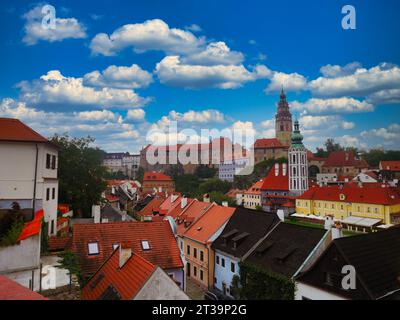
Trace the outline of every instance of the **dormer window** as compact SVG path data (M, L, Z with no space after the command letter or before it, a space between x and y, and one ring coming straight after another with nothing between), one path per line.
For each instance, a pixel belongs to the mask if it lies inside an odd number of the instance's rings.
M141 243L142 249L146 251L150 250L150 246L148 241L146 240L142 240Z
M116 243L112 245L112 246L114 252L119 246L119 245L120 244Z
M88 243L88 251L89 255L98 255L99 253L99 251L98 242L90 242L92 243Z

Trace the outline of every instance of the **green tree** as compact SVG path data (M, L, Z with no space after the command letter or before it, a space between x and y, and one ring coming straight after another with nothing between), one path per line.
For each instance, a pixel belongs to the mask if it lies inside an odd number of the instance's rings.
M200 184L198 188L199 192L199 195L202 195L206 193L210 193L214 191L219 192L223 194L225 194L232 188L232 184L231 183L227 181L223 181L217 178L213 178L205 181Z
M334 139L330 138L328 138L324 144L327 152L329 155L332 152L336 151L340 151L344 149L343 148L339 143L335 143Z
M194 174L201 179L206 179L215 177L216 173L217 173L217 169L204 165L199 165L196 169Z
M237 205L235 201L235 200L220 192L219 192L214 191L209 193L210 198L211 202L215 202L220 205L222 205L222 202L227 202L229 207L236 207Z
M50 140L59 147L59 201L70 204L75 213L81 217L90 217L92 205L101 202L101 194L106 188L106 181L104 180L107 170L102 164L102 158L103 150L89 146L95 141L92 137L82 138L71 138L66 134L61 136L56 135Z
M80 266L77 258L75 254L70 251L66 251L59 253L58 256L60 259L58 262L57 268L69 270L70 282L70 287L71 289L72 279L72 275L75 275L77 278L81 287L84 285L84 280L82 275Z
M143 168L141 167L139 167L137 172L136 179L137 180L142 184L143 182L144 174L145 172Z
M194 175L190 174L183 174L185 175L178 176L175 180L175 190L189 197L196 197L199 193L198 189L200 181L198 177Z
M182 175L184 174L184 170L182 164L178 163L180 164L171 165L166 168L164 172L165 172L165 174L169 176L174 180L176 180L177 177Z

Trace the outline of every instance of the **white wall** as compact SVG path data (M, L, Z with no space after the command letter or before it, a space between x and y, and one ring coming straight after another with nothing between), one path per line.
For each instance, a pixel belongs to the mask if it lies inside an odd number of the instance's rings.
M296 282L296 287L295 300L303 300L303 298L305 298L311 300L346 300L345 298L328 292L309 285L300 282Z
M215 253L215 257L214 261L215 265L214 270L214 275L218 282L214 282L214 286L221 291L223 291L222 283L225 283L227 288L229 289L231 285L232 279L234 275L239 275L239 263L238 265L239 260L224 254L222 252L216 251ZM231 272L231 263L235 263L235 273ZM223 258L225 261L225 267L222 267L221 262ZM217 264L217 256L219 256L219 264Z

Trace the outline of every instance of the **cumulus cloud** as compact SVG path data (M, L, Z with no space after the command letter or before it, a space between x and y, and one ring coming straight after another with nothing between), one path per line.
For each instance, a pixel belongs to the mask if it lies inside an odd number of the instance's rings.
M55 28L46 28L42 26L42 20L46 14L42 13L42 9L45 5L39 5L23 15L23 19L25 20L23 42L28 45L36 45L40 40L52 42L62 41L69 38L76 39L86 38L86 27L75 18L60 18L56 17L55 24Z
M378 128L370 130L363 131L361 134L362 137L367 138L377 138L394 142L399 142L400 140L400 125L398 124L393 124L386 128Z
M228 89L237 88L243 85L244 83L265 77L269 70L264 66L257 66L251 71L247 70L243 65L233 66L235 65L216 65L212 66L194 65L183 64L179 56L168 56L156 65L156 73L161 83L173 86L189 88L193 89L200 88L215 88Z
M111 65L101 72L96 70L87 74L83 77L83 85L87 86L96 87L108 87L122 89L128 89L143 88L148 86L152 81L152 75L148 72L142 69L138 65L134 64L130 67L124 66L119 66Z
M145 111L142 109L131 109L133 110L128 110L127 114L125 119L128 120L135 120L135 121L139 120L143 120L145 117Z
M40 78L30 82L24 81L18 84L21 91L20 99L25 102L32 105L64 105L101 107L106 108L124 108L129 109L139 107L148 103L150 99L141 97L131 90L125 89L118 89L106 87L98 88L88 87L84 85L82 78L66 77L62 75L60 71L56 70L52 70Z
M175 121L191 122L200 123L207 123L214 122L221 123L225 121L225 117L224 116L220 111L216 110L209 109L207 110L199 111L195 111L191 110L187 112L183 113L181 113L174 111L174 110L169 113L170 118Z
M340 113L349 113L370 112L374 110L374 106L366 101L360 101L353 98L344 97L340 98L324 99L314 98L310 99L304 103L296 101L291 103L291 108L296 111L306 111L309 113L317 114Z
M281 90L282 86L284 87L285 91L300 91L306 89L307 85L307 80L304 76L297 73L292 73L288 74L286 73L273 71L269 76L270 82L265 91L266 93L277 92Z
M201 32L202 30L202 29L199 25L195 24L191 24L191 25L185 27L185 31L186 30L193 32Z
M375 105L393 104L400 103L400 88L398 89L394 89L382 90L374 93L368 96L367 101Z
M309 88L315 96L324 97L358 96L367 96L383 90L399 89L400 85L400 68L395 65L387 63L383 63L369 69L359 67L357 68L350 68L352 72L344 72L340 70L335 73L331 69L328 73L330 77L320 77L314 80L309 83ZM327 74L326 69L323 73ZM334 77L332 77L333 75L338 75Z
M204 44L204 39L195 37L191 32L175 28L170 28L163 20L158 19L148 20L142 23L130 24L125 25L116 30L112 34L98 33L92 40L90 46L93 55L100 55L111 56L116 54L122 50L130 47L136 52L140 53L151 50L163 51L169 54L176 54L189 53L198 50L199 47Z
M336 65L331 65L329 64L325 66L321 67L320 71L323 76L327 78L334 78L341 77L353 74L356 70L362 67L361 63L357 62L353 62L344 66Z

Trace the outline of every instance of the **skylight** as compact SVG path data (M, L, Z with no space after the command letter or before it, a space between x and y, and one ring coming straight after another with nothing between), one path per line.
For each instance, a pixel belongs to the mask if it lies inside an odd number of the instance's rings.
M89 255L95 255L99 254L99 251L98 242L91 242L93 243L88 243L88 249Z
M145 250L150 250L150 246L148 241L146 240L142 240L141 243L142 249Z

